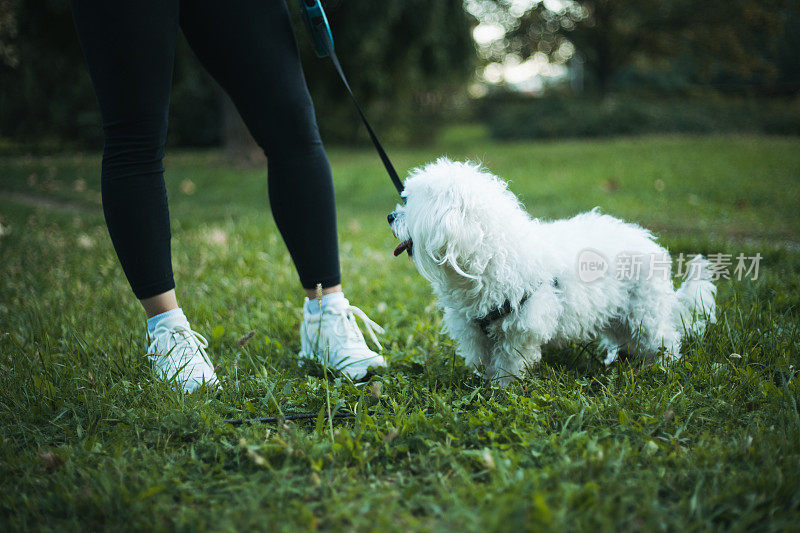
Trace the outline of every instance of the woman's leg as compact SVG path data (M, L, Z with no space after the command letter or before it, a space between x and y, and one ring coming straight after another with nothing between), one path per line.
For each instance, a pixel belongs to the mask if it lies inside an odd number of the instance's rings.
M240 0L224 6L213 0L189 0L181 2L181 26L192 48L204 66L229 94L254 137L267 154L269 197L273 215L296 267L303 286L311 295L318 283L328 292L339 289L340 275L334 194L330 167L318 130L312 102L308 92L287 8L282 0Z
M107 0L72 0L72 8L76 27L101 110L105 138L101 179L103 210L113 244L123 269L137 298L150 304L145 306L149 316L176 306L170 252L170 225L162 162L166 135L175 43L178 27L178 0L141 0L134 2Z
M152 341L148 349L158 375L165 380L176 380L185 391L192 391L204 383L214 385L219 382L204 350L207 344L190 327L175 298L170 251L170 227L162 163L166 134L176 35L178 30L178 0L140 0L133 2L117 0L72 0L72 8L76 27L101 110L105 138L101 179L103 209L109 232L119 260L135 294L140 300L148 316L148 333Z
M351 305L341 292L335 205L330 167L319 135L311 99L307 89L287 8L282 0L238 0L223 7L211 0L187 0L181 3L181 26L190 44L204 65L230 95L255 139L264 150L268 158L269 194L273 215L297 269L301 282L309 297L304 305L301 329L301 357L314 359L339 369L355 379L365 377L369 367L385 366L384 358L369 349L355 322L355 315L362 318L374 342L378 343L374 333L383 331L359 309ZM323 286L323 293L332 293L322 299L322 307L313 298L317 284Z

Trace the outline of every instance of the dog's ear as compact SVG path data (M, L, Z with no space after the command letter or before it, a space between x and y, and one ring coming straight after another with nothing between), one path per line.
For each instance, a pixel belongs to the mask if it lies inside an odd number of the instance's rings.
M420 239L422 246L418 247L415 239L415 253L423 253L426 258L420 258L424 263L427 258L438 266L452 269L457 275L467 278L478 279L485 269L490 259L484 245L485 231L480 222L481 217L475 212L474 207L468 205L459 197L451 199L444 208L429 215L427 228L419 228L425 232L424 238Z

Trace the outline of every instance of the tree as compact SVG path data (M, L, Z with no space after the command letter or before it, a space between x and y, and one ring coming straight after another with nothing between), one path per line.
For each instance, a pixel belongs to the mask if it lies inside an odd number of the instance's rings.
M475 22L463 9L462 0L407 0L403 2L375 2L370 0L325 1L325 9L331 25L336 52L356 96L382 140L421 143L434 137L442 120L457 101L466 94L466 85L474 69L475 50L470 31ZM318 59L311 44L311 40L294 2L289 2L308 84L313 98L322 136L326 142L351 143L368 142L364 128L342 83L328 58ZM232 105L223 96L223 142L227 153L241 163L259 161L254 145Z
M475 48L470 32L475 22L463 9L463 0L405 0L401 2L376 2L372 0L337 0L326 2L326 10L332 29L337 54L359 101L383 138L423 143L433 136L441 119L445 117L457 99L465 96L467 83L474 72ZM346 142L362 141L366 139L362 126L344 89L329 60L316 58L309 37L298 18L295 26L308 83L313 96L323 138Z
M722 92L743 93L747 92L764 93L778 92L775 85L783 80L782 70L789 66L780 63L786 56L780 57L780 50L791 36L787 34L788 24L800 15L800 3L796 0L707 0L698 8L693 9L688 0L684 0L676 5L676 11L688 21L682 29L685 45L684 50L694 63L693 78L696 83L713 86ZM795 66L800 56L800 48L795 48L792 55ZM795 92L798 85L795 77Z
M765 51L775 47L790 9L797 4L797 0L709 0L702 2L691 0L587 0L533 1L523 10L518 10L519 3L512 0L467 0L473 12L502 24L505 30L501 45L492 47L486 59L494 62L508 54L515 54L525 59L536 53L545 53L552 61L564 63L575 53L580 54L597 91L603 95L614 89L614 81L622 70L639 64L668 69L670 61L678 57L691 58L694 81L710 83L716 78L734 73L741 78L761 77L766 83L776 72Z
M15 44L18 34L18 26L15 7L15 3L10 0L0 3L0 66L7 67L14 67L18 62L18 53Z
M35 148L45 139L73 146L78 145L97 149L102 145L101 120L96 100L76 35L68 0L0 0L0 137L12 138ZM210 78L197 63L185 41L180 39L176 51L170 115L169 144L174 145L208 145L219 142L219 113L217 92Z
M334 0L326 4L338 52L355 92L384 139L425 140L435 134L439 121L449 113L453 103L466 94L467 83L473 72L475 52L470 30L475 21L463 11L462 0L405 0L401 2L376 2L372 0ZM97 147L101 141L100 120L96 102L76 37L68 0L0 0L0 136L35 143L44 136L62 142ZM169 134L169 144L204 145L220 143L225 116L218 89L193 56L185 42L180 38L176 52ZM362 127L329 60L316 58L294 0L286 0L295 18L295 28L325 141L351 142L364 140Z

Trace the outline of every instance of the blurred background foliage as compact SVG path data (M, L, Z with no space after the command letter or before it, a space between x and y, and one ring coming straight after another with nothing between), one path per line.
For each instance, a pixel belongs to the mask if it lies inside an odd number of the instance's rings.
M800 20L797 0L618 0L554 0L539 2L526 2L518 0L466 0L467 8L480 19L503 27L504 35L480 50L485 61L505 62L509 57L524 61L538 54L546 55L553 63L564 64L577 57L585 66L586 90L602 95L617 91L669 93L685 92L701 86L725 93L768 95L796 93L800 87L800 76L798 60Z
M800 134L800 0L543 0L406 0L402 2L375 2L367 0L331 0L325 3L341 60L359 100L384 139L393 143L427 143L434 139L443 124L480 119L488 124L490 133L499 138L524 138L678 132L756 131L780 134ZM74 31L68 0L0 0L0 140L30 150L84 147L98 148L102 141L99 114ZM169 145L208 146L239 140L229 126L232 109L181 39L176 54ZM288 0L324 140L329 143L362 144L367 137L329 60L316 58L294 1ZM522 84L519 72L530 74Z

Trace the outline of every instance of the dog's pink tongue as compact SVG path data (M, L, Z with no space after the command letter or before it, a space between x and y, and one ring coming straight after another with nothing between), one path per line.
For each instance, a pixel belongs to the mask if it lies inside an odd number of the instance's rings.
M402 242L395 248L394 253L394 257L398 256L409 247L410 242L411 241L407 240Z

